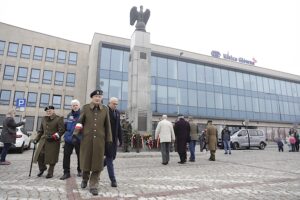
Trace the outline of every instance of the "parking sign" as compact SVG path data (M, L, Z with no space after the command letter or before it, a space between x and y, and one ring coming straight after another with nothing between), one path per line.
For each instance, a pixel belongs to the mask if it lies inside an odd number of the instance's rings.
M16 102L16 107L25 108L26 106L26 99L17 99Z

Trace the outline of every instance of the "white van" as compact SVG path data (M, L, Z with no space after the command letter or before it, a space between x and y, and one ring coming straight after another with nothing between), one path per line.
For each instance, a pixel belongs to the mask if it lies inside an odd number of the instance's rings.
M249 146L249 140L250 142L250 147L258 147L260 149L264 150L267 144L266 141L266 137L265 133L261 130L255 129L242 129L238 131L231 136L231 144L233 149L246 148L248 148Z

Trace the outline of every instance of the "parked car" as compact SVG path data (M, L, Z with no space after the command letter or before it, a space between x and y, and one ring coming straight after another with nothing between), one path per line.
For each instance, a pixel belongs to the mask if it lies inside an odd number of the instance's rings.
M266 145L267 145L266 141L266 137L265 133L261 130L255 129L241 129L233 134L231 137L231 144L233 149L246 148L248 148L250 142L250 147L257 147L262 150L265 149Z
M26 149L30 149L31 142L30 138L30 134L25 130L23 126L19 126L21 127L17 127L16 138L16 143L11 146L10 149L15 149L20 153L24 153L22 152ZM0 147L2 150L3 145L2 141L1 143L0 141ZM0 125L0 130L2 134L2 131L3 127L1 126Z

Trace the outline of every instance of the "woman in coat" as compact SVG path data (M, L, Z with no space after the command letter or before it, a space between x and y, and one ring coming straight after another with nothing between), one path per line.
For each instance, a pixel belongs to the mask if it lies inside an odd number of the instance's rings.
M15 111L14 110L10 110L7 114L5 119L3 123L3 128L1 136L1 141L4 144L1 155L0 165L8 165L12 164L8 161L6 159L7 152L11 145L16 143L16 128L20 126L25 124L25 120L21 121L23 122L16 123L14 119L15 113Z

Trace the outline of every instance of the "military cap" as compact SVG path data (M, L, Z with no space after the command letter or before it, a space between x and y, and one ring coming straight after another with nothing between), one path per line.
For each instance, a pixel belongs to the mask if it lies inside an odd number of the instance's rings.
M101 90L97 90L93 91L90 95L90 99L91 98L95 95L103 95L103 91Z
M207 123L212 123L212 120L208 120Z
M44 111L46 111L52 109L54 110L54 106L50 105L46 107L45 107Z

